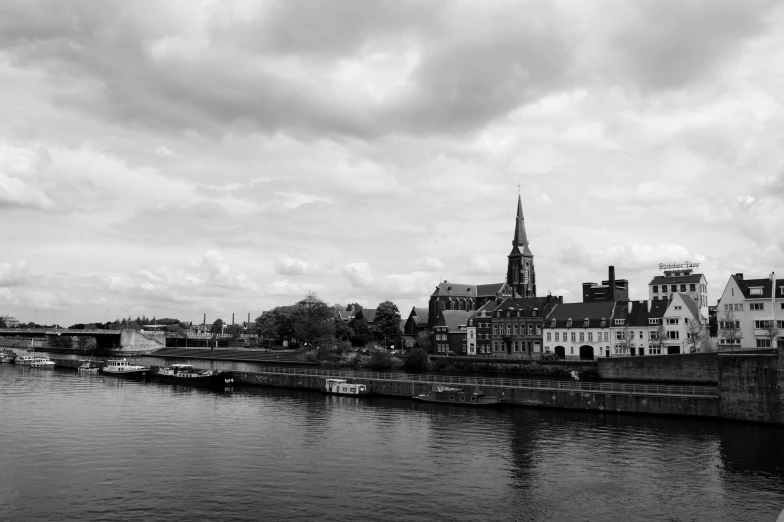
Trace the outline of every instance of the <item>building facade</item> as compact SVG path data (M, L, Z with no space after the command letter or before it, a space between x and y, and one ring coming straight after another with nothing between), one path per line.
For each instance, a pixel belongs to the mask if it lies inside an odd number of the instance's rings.
M719 347L723 349L734 348L742 348L746 349L775 347L784 343L784 280L777 280L774 274L762 279L744 279L743 273L732 274L718 303L717 311ZM733 344L726 338L725 324L730 319L734 320L739 328L742 337ZM771 336L770 323L774 325L775 343Z
M433 352L437 355L467 355L468 347L467 331L469 320L475 315L475 311L453 310L440 311L437 321L433 328Z
M602 281L600 286L592 282L587 282L582 285L583 299L583 303L609 301L619 302L624 301L629 301L629 289L628 280L624 279L616 280L614 266L609 266L608 273L608 280Z
M8 315L3 315L5 316L0 316L0 317L8 328L13 328L18 327L20 323L19 322L15 317Z
M707 320L709 315L708 304L708 284L704 275L695 273L692 268L684 268L680 269L665 270L663 276L655 276L649 284L649 300L673 299L673 294L678 293L689 295L697 305L700 310L700 315Z
M611 335L611 323L616 303L612 301L558 304L547 316L544 322L544 352L557 354L559 358L577 358L591 360L597 357L610 357L612 344Z

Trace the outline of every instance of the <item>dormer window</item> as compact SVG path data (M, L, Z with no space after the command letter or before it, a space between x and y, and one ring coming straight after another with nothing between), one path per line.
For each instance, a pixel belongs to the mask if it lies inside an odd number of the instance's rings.
M606 319L604 318L602 318L600 324L601 327L606 327Z
M763 291L762 287L752 287L754 288L750 288L750 295L762 295Z
M551 328L555 328L556 326L556 320L554 317L551 321Z
M572 319L568 317L566 325L567 328L571 328L572 326Z
M583 323L583 327L587 328L589 325L589 318L585 318Z
M537 317L537 314L538 310L539 309L535 308L532 311L532 317Z
M625 320L622 318L620 319L615 319L615 324L616 326L620 326L624 325Z

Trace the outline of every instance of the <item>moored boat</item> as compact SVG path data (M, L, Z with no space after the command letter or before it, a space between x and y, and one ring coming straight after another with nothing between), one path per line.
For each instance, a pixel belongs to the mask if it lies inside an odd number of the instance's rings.
M27 355L20 355L15 358L15 364L20 365L30 366L33 361L35 357Z
M165 382L217 388L221 388L232 387L234 382L232 371L224 370L195 369L191 364L181 363L176 363L159 369L153 376L160 380Z
M434 385L428 394L420 394L413 397L417 401L448 404L456 404L477 407L488 407L499 406L505 401L504 397L486 397L483 393L476 391L466 391L463 387L440 385Z
M16 352L8 349L2 349L0 352L0 363L14 363L15 359L17 356Z
M345 379L339 379L327 378L325 381L325 392L330 394L349 395L355 396L362 395L368 395L370 392L365 384L350 383Z
M47 357L36 357L31 361L30 366L36 368L54 368L55 362Z
M77 371L81 373L97 373L100 367L91 361L82 361L82 365L78 366Z
M151 368L139 365L131 364L127 359L123 358L124 359L110 359L106 361L106 365L101 370L103 374L131 377L145 377Z

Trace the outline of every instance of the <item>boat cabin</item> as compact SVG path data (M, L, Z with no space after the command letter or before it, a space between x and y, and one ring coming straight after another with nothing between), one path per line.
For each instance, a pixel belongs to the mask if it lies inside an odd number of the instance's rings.
M367 393L367 386L363 384L350 383L345 379L326 379L325 386L325 392L330 393L349 395L358 395Z

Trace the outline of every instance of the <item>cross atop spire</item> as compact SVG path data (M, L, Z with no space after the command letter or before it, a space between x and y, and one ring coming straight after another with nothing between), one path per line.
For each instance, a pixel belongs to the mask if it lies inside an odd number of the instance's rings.
M528 242L524 223L524 219L521 200L521 196L518 194L518 202L515 229L513 241L513 252L516 250L527 256L533 256L528 246Z

